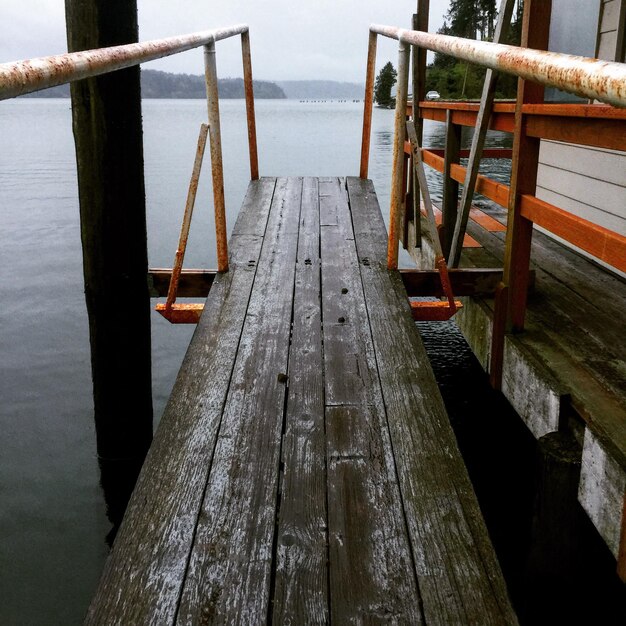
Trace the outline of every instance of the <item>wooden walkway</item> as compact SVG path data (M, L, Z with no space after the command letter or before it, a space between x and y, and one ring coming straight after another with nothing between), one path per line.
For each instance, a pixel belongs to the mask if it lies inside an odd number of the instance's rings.
M230 241L231 271L216 278L88 615L87 623L111 624L236 623L250 624L371 623L422 624L516 624L497 562L398 274L385 270L386 232L371 182L350 178L265 178L251 184Z

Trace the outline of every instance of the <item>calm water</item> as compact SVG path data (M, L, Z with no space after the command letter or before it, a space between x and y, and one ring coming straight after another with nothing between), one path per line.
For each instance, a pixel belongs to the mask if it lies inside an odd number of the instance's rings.
M13 100L0 104L0 218L2 225L0 247L0 328L0 398L0 442L0 624L80 624L108 550L104 539L110 529L99 484L92 413L88 329L83 293L77 190L69 100ZM260 166L262 175L342 175L358 173L362 105L347 103L303 104L291 101L260 101L256 102ZM150 266L171 267L181 220L199 125L207 117L203 101L149 101L144 102L145 158ZM247 186L247 140L243 101L223 101L221 107L228 225L232 227ZM193 328L171 325L153 313L153 358L155 421L160 416ZM187 267L215 267L210 170L204 168L186 263ZM375 110L371 170L384 203L388 197L393 111Z
M76 176L69 100L20 100L0 103L0 218L2 225L0 245L0 355L1 438L0 442L0 624L80 624L108 551L105 538L110 529L99 484L92 413L88 329L83 293ZM494 541L505 544L497 529L510 529L510 519L527 521L532 492L527 477L532 471L532 456L520 450L535 445L502 401L491 398L481 372L451 324L421 326L425 341L435 359L434 364L458 429L473 433L467 439L487 437L482 447L468 445L469 462L480 468L485 447L508 428L523 444L518 452L506 451L512 488L509 498L497 486L482 490L497 503ZM303 104L293 101L258 101L256 105L261 175L357 175L363 105L350 103ZM200 124L206 115L203 101L144 101L145 160L150 266L171 267ZM222 101L221 108L228 225L232 227L247 186L247 140L243 101ZM158 422L193 329L170 325L154 313L152 318L155 418ZM207 161L200 186L186 263L187 267L215 267L215 259L209 167ZM382 207L388 207L393 111L374 109L370 170ZM443 145L443 125L426 123L426 145ZM520 548L503 552L503 566L514 572L521 559ZM441 186L433 175L431 193L440 199ZM506 180L506 173L491 165L491 173ZM502 144L503 136L495 134L491 143Z

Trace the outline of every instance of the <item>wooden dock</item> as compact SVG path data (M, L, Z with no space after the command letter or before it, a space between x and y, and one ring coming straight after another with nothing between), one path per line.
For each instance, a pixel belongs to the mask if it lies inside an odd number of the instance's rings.
M277 623L513 624L517 621L471 485L409 307L399 273L386 270L386 232L371 181L354 178L265 178L251 183L230 241L230 271L217 275L87 617L87 624L140 623Z
M525 332L506 335L502 392L537 440L553 432L571 432L579 441L582 451L578 500L616 559L626 552L626 385L624 314L626 295L624 280L537 230L533 235L531 266L537 278L529 295ZM489 371L494 304L493 296L465 298L463 309L455 316L455 320L482 366ZM468 234L480 245L465 249L461 265L465 267L503 267L506 229L469 219ZM408 236L410 248L418 266L431 267L433 260L433 249L424 228L421 248L415 248L415 230L411 227ZM493 207L486 210L494 221L506 226L506 211Z

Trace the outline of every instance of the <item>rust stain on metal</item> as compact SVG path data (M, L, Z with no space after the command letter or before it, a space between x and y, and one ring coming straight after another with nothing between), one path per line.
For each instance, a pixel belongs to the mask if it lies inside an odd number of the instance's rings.
M254 102L253 88L252 67L249 32L244 32L241 37L245 98L248 135L249 152L251 180L257 180L259 177L258 154L257 149L256 128Z
M166 312L172 310L177 294L179 281L186 249L199 181L200 174L209 128L207 124L202 124L200 129L196 153L181 229L178 246L175 257L165 308Z
M207 97L208 116L210 131L209 135L212 172L217 253L217 268L219 272L228 271L228 252L224 190L220 118L218 92L218 84L215 53L215 43L211 42L204 47L205 69L205 78Z
M154 309L170 322L176 324L196 324L198 323L204 308L204 304L200 303L182 304L173 304L171 308L167 309L165 304L158 304Z
M626 107L626 64L552 52L548 52L489 42L472 40L436 34L406 30L390 26L372 25L369 30L378 34L424 48L445 54L526 79L619 107Z
M145 62L172 55L230 37L248 32L248 26L243 24L199 32L187 35L145 42L70 53L8 63L0 64L0 100L7 99L35 91L133 66Z
M370 146L371 131L373 104L373 96L375 80L375 68L377 44L377 37L376 33L370 32L368 46L368 50L364 104L364 109L362 139L360 169L360 178L365 179L368 177L368 169Z

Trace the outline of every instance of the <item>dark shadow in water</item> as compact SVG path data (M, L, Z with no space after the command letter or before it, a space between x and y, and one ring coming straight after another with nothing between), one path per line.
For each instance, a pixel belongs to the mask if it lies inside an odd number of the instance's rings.
M523 626L556 625L626 624L626 588L617 578L615 560L577 501L576 492L560 495L561 502L571 514L567 529L546 528L545 520L538 520L537 487L540 473L538 444L501 393L493 391L483 370L454 322L417 323L427 351L505 577L513 603ZM555 550L549 550L565 531L569 537Z
M106 541L110 548L116 536L138 476L143 463L143 457L129 459L99 459L100 476L100 484L103 490L107 516L113 526L106 536Z

